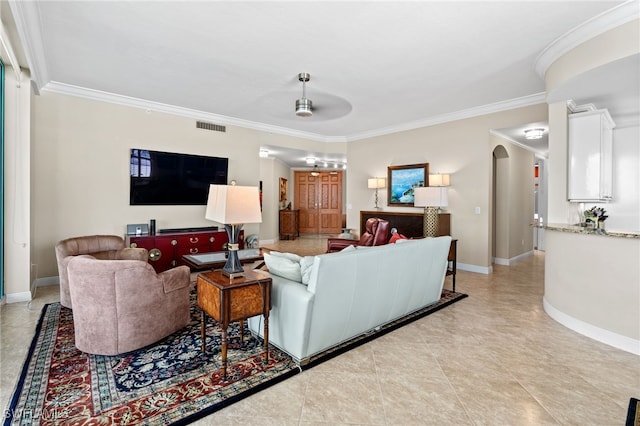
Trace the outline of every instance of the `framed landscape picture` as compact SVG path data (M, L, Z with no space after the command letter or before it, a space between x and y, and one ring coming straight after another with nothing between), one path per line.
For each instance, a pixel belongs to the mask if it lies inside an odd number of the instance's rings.
M416 187L428 186L429 164L427 163L422 164L418 164L398 166L388 166L388 184L387 188L388 194L387 198L389 206L414 206L414 196L413 189Z

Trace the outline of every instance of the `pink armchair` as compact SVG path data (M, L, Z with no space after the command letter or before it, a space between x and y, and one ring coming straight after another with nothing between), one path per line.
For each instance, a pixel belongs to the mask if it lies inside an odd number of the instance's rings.
M190 269L186 266L180 266L157 274L152 266L142 260L98 260L86 254L72 258L67 267L71 300L73 305L73 315L76 347L83 352L104 355L113 355L128 352L151 344L185 327L190 322Z
M350 245L361 246L374 246L387 244L389 240L389 233L390 229L388 221L380 218L369 218L365 224L365 231L362 235L359 240L336 238L328 238L327 243L327 252L335 252L340 251Z
M140 248L125 248L125 243L123 238L113 235L95 235L70 238L58 242L55 247L59 275L60 289L60 301L61 305L72 309L72 303L69 291L67 267L71 259L76 256L86 254L99 259L141 260L146 262L148 259L148 253L146 249Z

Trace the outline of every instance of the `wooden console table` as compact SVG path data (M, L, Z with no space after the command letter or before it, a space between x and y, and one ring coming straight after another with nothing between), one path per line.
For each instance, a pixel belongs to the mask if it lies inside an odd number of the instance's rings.
M197 302L202 311L201 322L202 352L206 351L206 313L220 323L222 331L222 375L226 378L227 360L227 328L232 321L241 321L241 327L244 327L243 320L260 314L264 315L264 341L265 359L268 363L268 319L271 306L271 293L272 279L258 272L245 267L244 276L232 279L223 275L221 270L199 273L197 277Z
M364 232L366 220L373 217L381 218L388 221L391 228L396 228L398 232L410 238L419 238L423 237L423 220L424 216L423 212L418 213L408 212L372 211L360 211L360 236ZM452 275L452 290L455 292L457 260L457 239L453 239L450 248L448 256L448 265L446 275ZM450 223L451 217L449 213L440 213L438 221L438 236L443 236L450 235Z
M423 236L424 213L378 211L360 211L360 236L364 232L366 220L373 217L381 218L388 221L391 228L396 228L398 232L410 238L421 237ZM438 236L442 236L451 235L451 229L450 225L451 215L448 213L441 213L438 217Z

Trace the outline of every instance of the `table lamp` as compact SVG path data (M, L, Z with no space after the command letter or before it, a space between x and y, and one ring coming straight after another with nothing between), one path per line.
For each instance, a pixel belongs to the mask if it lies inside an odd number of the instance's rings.
M238 239L239 233L244 223L261 223L262 219L259 201L259 192L257 187L229 185L215 185L210 185L205 217L207 219L223 224L228 235L229 243L229 254L225 265L222 269L222 273L231 278L235 278L243 276L244 271L238 257Z
M438 234L438 216L441 207L446 207L448 204L448 197L445 187L436 187L430 186L428 187L419 187L414 189L414 206L419 207L424 207L423 234L424 237L436 237Z
M378 202L379 199L378 194L378 189L386 188L385 187L386 183L384 178L369 178L368 181L368 188L371 189L375 189L375 209L379 209Z

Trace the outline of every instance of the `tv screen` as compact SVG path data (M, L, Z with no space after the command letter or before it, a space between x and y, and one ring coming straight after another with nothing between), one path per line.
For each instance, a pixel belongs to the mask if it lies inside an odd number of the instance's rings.
M131 149L130 166L130 205L206 205L210 184L227 184L228 158L212 157L137 149Z

